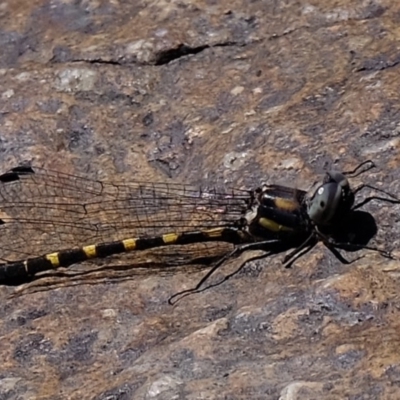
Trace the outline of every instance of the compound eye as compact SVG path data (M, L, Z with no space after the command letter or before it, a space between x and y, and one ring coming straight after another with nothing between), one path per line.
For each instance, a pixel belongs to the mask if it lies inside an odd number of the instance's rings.
M323 187L322 187L318 190L319 204L321 209L324 209L326 205L326 200L328 200L324 198L326 197L325 191Z
M315 197L314 200L316 203L316 207L318 207L320 211L320 212L324 212L325 208L326 209L328 201L329 201L329 194L327 190L325 190L324 186L323 186L318 189Z
M310 202L308 213L311 220L316 224L329 224L332 218L336 212L338 201L340 200L340 196L341 190L340 186L335 183L331 182L319 187Z
M339 172L333 171L329 171L331 172L327 172L326 183L332 182L335 183L339 184L342 187L348 187L349 185L347 178L341 173Z

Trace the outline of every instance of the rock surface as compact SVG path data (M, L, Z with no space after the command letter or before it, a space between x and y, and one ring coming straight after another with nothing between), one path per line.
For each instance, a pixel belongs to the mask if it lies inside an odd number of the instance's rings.
M331 166L348 170L366 159L373 159L379 167L362 179L399 195L400 158L399 149L400 106L399 41L400 5L392 1L281 2L253 1L165 1L151 2L40 0L33 1L5 0L0 5L0 166L2 172L23 162L103 180L148 180L205 185L223 184L238 187L253 187L264 181L294 185L307 189L320 173ZM195 284L205 272L142 276L123 281L71 286L9 298L14 289L3 286L0 291L0 398L5 399L324 399L400 399L400 361L399 260L389 261L370 251L359 252L365 257L346 267L321 245L297 261L292 270L281 267L282 255L248 263L240 275L213 289L187 298L173 307L166 303L171 294ZM375 216L379 229L374 244L399 254L399 207L373 204L365 208ZM27 253L34 252L27 242Z

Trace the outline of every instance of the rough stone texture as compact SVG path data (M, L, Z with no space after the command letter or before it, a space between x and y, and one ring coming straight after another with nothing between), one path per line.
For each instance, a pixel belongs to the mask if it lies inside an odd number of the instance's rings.
M380 168L363 178L394 193L400 193L399 115L400 5L393 1L231 1L132 1L6 0L0 3L0 166L2 171L25 161L55 169L101 179L137 179L253 187L266 180L308 188L317 174L334 164L345 170L370 157ZM333 399L400 399L399 300L399 261L388 261L371 252L350 266L342 265L321 245L289 269L281 268L282 255L248 264L240 275L211 290L188 298L171 308L165 300L182 287L192 287L204 273L140 276L121 282L65 287L10 299L11 288L0 288L0 398L5 399ZM399 255L399 207L371 204L367 209L375 216L379 229L375 242Z

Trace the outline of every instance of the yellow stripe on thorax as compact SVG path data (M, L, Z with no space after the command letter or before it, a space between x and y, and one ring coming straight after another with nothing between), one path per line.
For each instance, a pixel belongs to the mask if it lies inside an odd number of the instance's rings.
M297 202L293 200L278 197L274 199L274 202L277 208L283 210L288 211L292 211L298 208L299 206Z
M280 224L279 224L272 220L265 218L260 218L259 221L258 221L261 226L273 232L286 231L290 231L293 229Z

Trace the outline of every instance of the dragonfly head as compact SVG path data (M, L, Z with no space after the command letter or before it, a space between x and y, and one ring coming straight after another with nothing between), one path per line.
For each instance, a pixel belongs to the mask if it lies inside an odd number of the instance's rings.
M315 192L308 201L307 213L315 225L322 225L324 226L333 225L347 215L354 203L354 194L350 187L348 180L342 173L336 172L328 172L325 177L323 184L317 188Z

